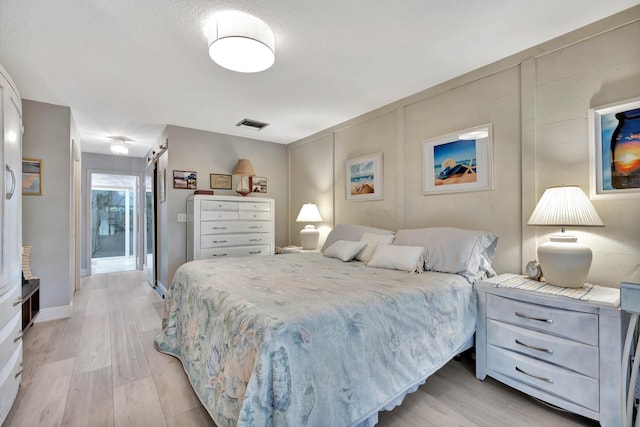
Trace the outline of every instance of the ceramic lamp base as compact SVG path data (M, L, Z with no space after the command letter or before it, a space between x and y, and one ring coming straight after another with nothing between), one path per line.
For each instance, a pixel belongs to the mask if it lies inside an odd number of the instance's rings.
M537 251L538 258L544 279L549 283L556 286L575 288L583 287L586 282L592 259L592 251L587 246L577 243L577 238L574 236L561 234L551 235L550 241L540 245Z
M300 231L300 237L301 241L302 249L307 250L312 250L317 248L319 237L319 231L312 225L306 225L305 228Z

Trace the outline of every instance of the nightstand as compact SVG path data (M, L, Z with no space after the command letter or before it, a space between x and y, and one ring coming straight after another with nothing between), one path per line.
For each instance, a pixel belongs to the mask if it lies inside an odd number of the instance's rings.
M303 247L299 246L286 246L288 247L283 247L282 250L281 254L298 253L321 253L320 249L314 249L306 250L301 248Z
M488 376L541 400L556 406L598 421L604 427L621 426L621 389L622 379L620 363L622 353L624 317L620 308L598 303L544 293L510 288L498 288L494 285L516 275L508 274L477 282L478 306L476 340L476 377L481 380Z

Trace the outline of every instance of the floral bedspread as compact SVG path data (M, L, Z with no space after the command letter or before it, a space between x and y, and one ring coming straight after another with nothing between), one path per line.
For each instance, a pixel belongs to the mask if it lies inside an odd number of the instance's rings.
M417 274L369 267L359 262L344 263L314 252L260 257L217 259L191 262L179 267L167 295L162 333L154 340L157 350L180 358L195 391L218 426L351 426L377 419L377 412L401 398L411 387L421 383L459 351L475 330L476 298L472 286L461 276L442 273Z

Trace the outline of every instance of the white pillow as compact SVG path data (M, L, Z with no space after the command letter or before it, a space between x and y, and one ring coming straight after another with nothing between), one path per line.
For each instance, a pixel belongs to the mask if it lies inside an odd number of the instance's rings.
M363 242L356 242L344 240L339 240L334 243L330 246L324 251L324 255L328 257L337 258L341 260L346 262L352 260L367 244Z
M467 230L450 227L435 227L433 228L399 230L394 241L394 245L415 245L423 246L427 250L426 270L460 274L472 282L486 274L495 275L491 265L496 253L498 237L488 232Z
M394 239L394 234L379 234L366 232L361 235L360 241L367 243L366 247L362 251L356 255L356 259L365 263L369 261L375 250L378 244L391 244Z
M323 253L329 246L339 240L359 241L363 233L368 232L378 234L389 234L394 235L393 231L376 228L367 226L351 224L337 224L328 235L326 240L321 249Z
M372 267L392 269L420 273L424 271L425 255L425 248L420 246L399 246L383 244L378 244L375 249L373 254L367 265Z

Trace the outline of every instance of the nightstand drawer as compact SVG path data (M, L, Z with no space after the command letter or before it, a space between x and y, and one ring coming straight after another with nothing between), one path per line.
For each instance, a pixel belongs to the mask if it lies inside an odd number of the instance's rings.
M492 345L534 357L597 379L599 378L598 348L577 342L541 333L517 326L491 320L487 320L487 342Z
M535 359L490 345L486 348L488 353L487 364L488 370L507 376L521 383L527 384L561 398L594 411L599 411L599 381Z
M500 297L493 295L487 295L487 318L517 325L577 341L594 346L598 346L598 315L553 308Z

